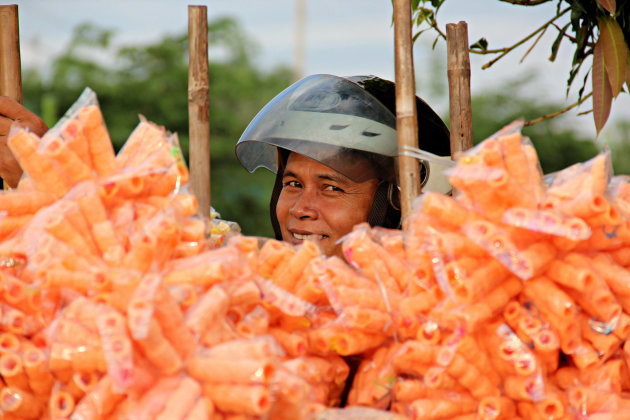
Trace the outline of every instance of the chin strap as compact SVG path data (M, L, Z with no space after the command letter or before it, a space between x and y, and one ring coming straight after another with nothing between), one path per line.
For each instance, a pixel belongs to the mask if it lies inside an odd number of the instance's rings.
M269 210L270 208L270 217L272 226L277 240L282 240L282 236L279 223L277 217L276 210L277 204L282 187L282 175L279 170L276 176L271 196Z
M370 213L368 217L368 222L372 227L379 226L392 229L396 229L400 228L401 220L401 213L398 205L396 207L397 197L397 188L392 184L383 181L378 186L375 192Z

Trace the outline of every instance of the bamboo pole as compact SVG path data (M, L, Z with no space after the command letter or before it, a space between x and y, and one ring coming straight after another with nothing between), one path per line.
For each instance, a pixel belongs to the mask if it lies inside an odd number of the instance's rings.
M0 5L0 96L7 96L21 103L23 103L21 73L21 66L19 36L18 7L15 3L11 5ZM0 189L6 189L8 184L2 179L0 179Z
M470 65L468 45L467 22L461 21L457 24L447 24L447 62L449 90L450 114L450 135L451 155L454 160L458 153L473 147L472 126L471 95L470 90Z
M411 0L394 0L395 52L396 108L396 120L399 150L404 150L405 146L418 147L418 133L413 56L412 49L413 45L411 33ZM403 230L407 227L408 217L411 213L413 200L421 193L420 173L418 163L414 158L404 155L399 155L399 167L398 172L401 197L401 211Z
M10 97L21 103L23 102L22 92L21 69L19 37L18 6L14 4L12 5L0 5L0 95Z
M207 6L192 6L188 5L189 19L188 25L189 35L189 70L188 93L189 128L189 151L190 175L192 188L197 198L202 215L209 217L210 213L210 166L209 99L208 46Z

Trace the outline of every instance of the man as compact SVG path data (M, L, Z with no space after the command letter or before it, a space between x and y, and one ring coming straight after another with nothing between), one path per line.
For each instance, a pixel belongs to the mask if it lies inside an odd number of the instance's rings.
M341 240L357 223L368 222L373 226L399 228L401 218L398 195L396 163L398 152L395 113L395 83L372 76L358 76L347 78L321 74L310 76L297 82L279 94L264 107L249 125L236 145L236 156L249 173L262 166L277 174L270 204L271 221L277 238L297 245L308 239L318 243L326 255L341 255ZM450 165L450 144L448 128L434 111L421 99L416 98L419 132L419 145L428 159L420 161L423 189L446 193L450 191L447 177L442 170Z

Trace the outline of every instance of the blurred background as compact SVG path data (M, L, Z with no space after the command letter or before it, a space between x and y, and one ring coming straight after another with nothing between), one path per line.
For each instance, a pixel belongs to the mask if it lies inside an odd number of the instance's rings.
M273 236L268 216L268 201L274 176L262 168L250 175L237 163L233 147L250 120L274 96L298 78L315 73L342 75L372 74L394 81L394 42L391 0L288 0L242 1L210 0L193 3L177 0L21 0L10 4L18 4L24 100L25 106L42 116L51 127L88 86L96 92L115 147L120 148L139 121L139 114L177 134L186 157L188 152L187 86L188 82L187 29L189 4L207 5L209 25L210 116L212 205L224 219L237 221L246 235ZM581 78L566 92L573 50L561 46L556 61L548 61L554 34L545 35L531 52L524 45L486 70L480 68L494 57L471 55L471 81L474 142L479 142L516 118L533 119L575 103ZM523 133L531 138L539 155L545 174L591 158L606 147L611 148L615 174L630 174L630 95L623 92L614 101L610 118L603 130L596 135L589 101L563 115L523 129ZM507 47L544 24L555 12L555 3L529 8L517 7L494 0L447 0L436 18L443 32L447 23L467 22L470 44L485 36L491 48ZM448 84L446 68L446 42L426 32L413 45L417 92L448 122Z

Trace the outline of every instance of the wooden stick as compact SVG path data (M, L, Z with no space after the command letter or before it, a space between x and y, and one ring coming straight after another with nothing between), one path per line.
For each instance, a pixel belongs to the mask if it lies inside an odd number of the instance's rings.
M471 148L473 144L472 129L472 118L470 84L470 65L468 43L467 24L464 20L456 24L447 24L447 60L450 109L450 135L451 155L454 160L459 152Z
M18 6L14 4L12 5L0 5L0 95L10 97L21 103L23 102L22 92L21 69L19 37Z
M189 71L188 94L189 126L189 155L191 184L198 201L202 215L208 217L210 213L210 155L209 98L208 47L207 6L192 6L188 5L189 17Z
M412 157L400 154L400 150L404 150L405 146L418 147L418 132L413 58L412 49L413 45L411 33L411 0L394 0L395 52L396 108L396 119L399 153L399 178L401 193L401 212L403 229L407 228L407 218L411 213L413 200L421 193L420 172L418 162Z

